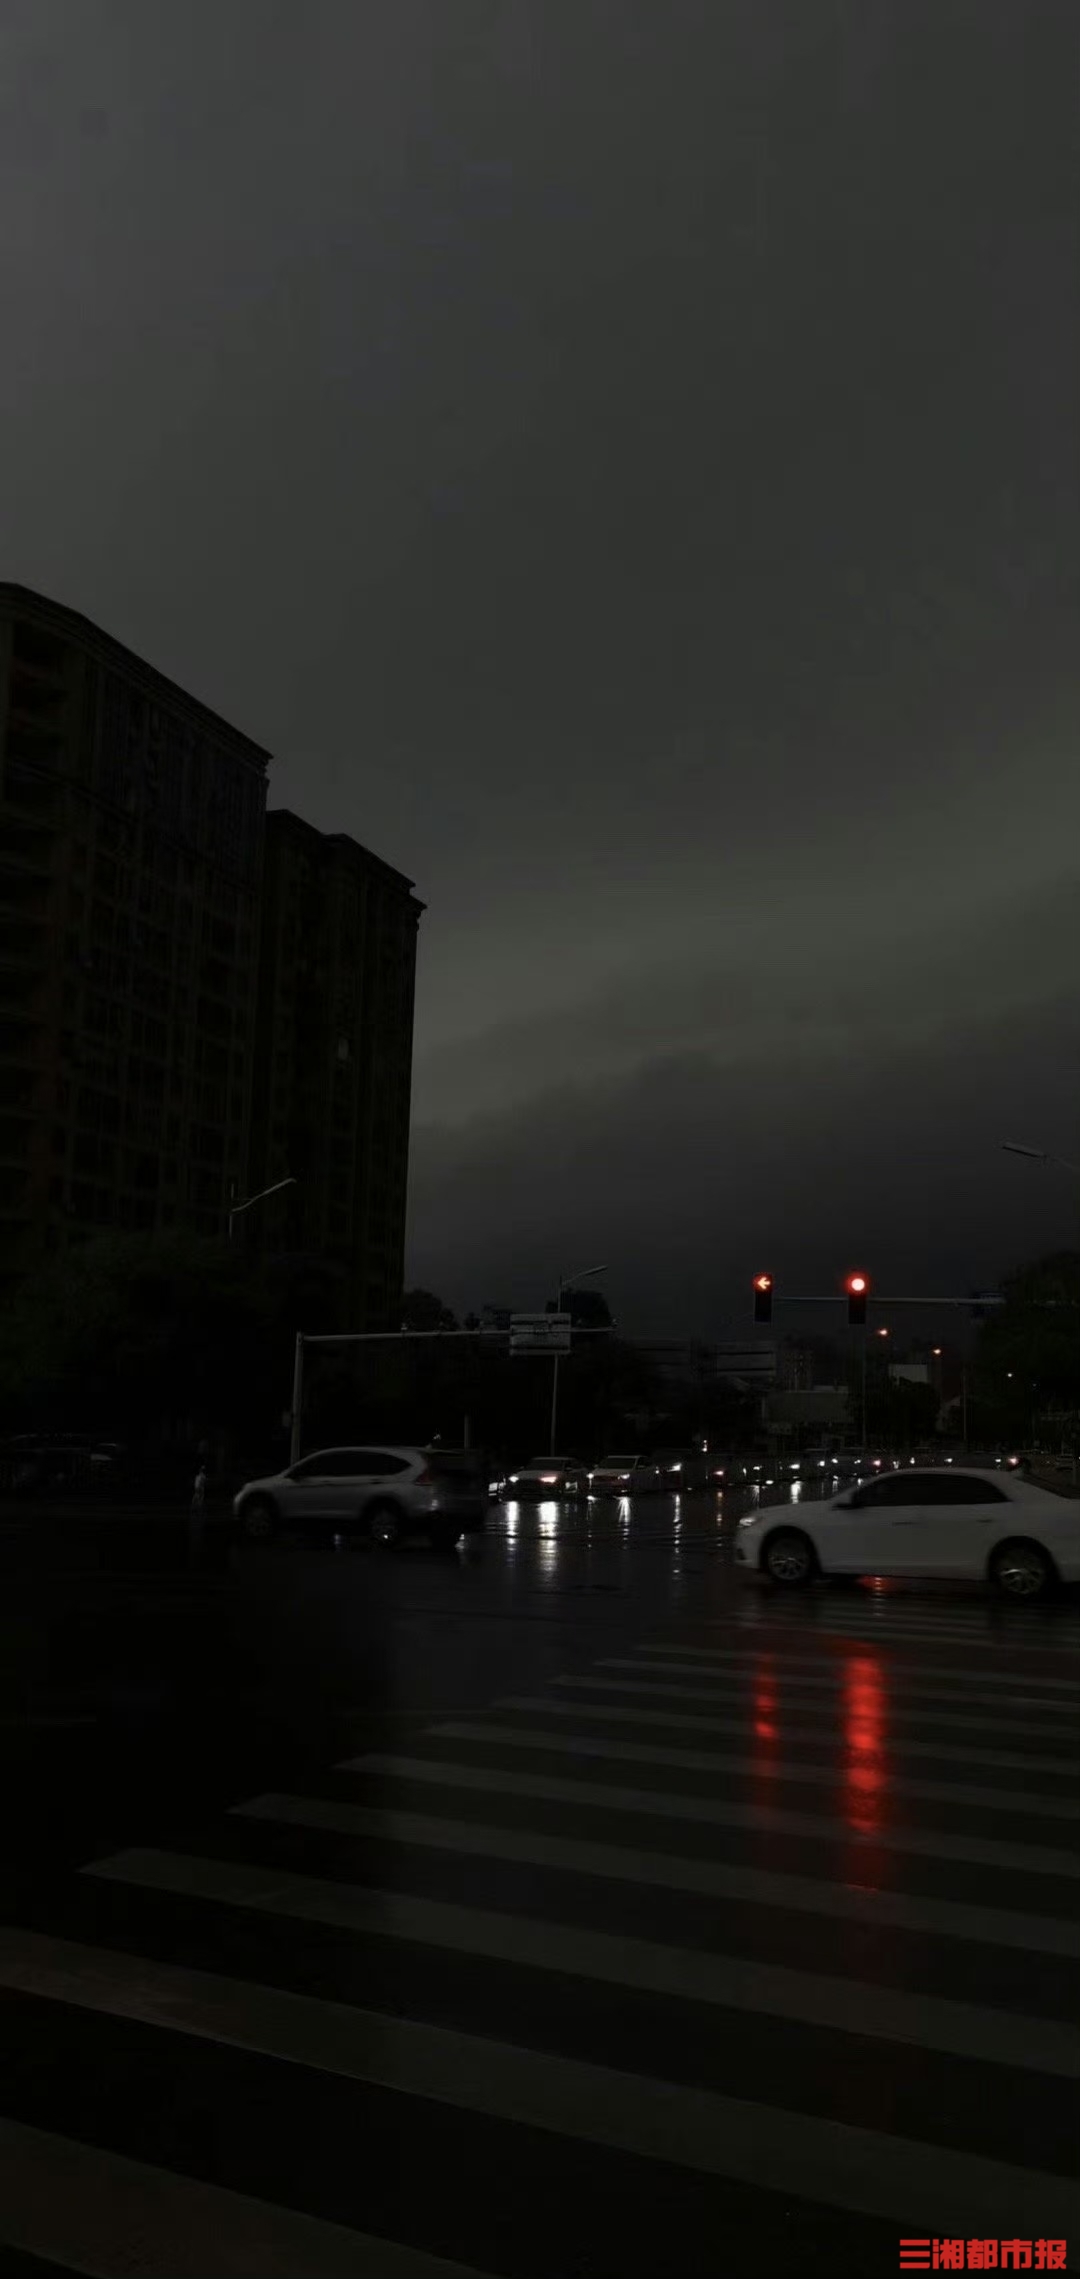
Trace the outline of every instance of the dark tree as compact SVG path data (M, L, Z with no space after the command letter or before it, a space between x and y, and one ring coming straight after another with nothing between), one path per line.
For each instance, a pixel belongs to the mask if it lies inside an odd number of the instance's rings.
M456 1330L458 1326L456 1318L439 1297L428 1291L418 1288L405 1292L402 1302L402 1328L418 1332L443 1330L448 1331Z

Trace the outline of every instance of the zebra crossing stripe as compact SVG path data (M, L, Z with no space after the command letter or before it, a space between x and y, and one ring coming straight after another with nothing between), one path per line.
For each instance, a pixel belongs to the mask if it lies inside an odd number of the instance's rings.
M1080 2225L1080 2188L1063 2177L783 2109L769 2107L765 2126L761 2104L324 2000L24 1933L22 1952L9 1945L9 1972L20 1968L24 1990L330 2072L502 2121L545 2130L557 2136L783 2192L848 2210L908 2222L913 2202L932 2229L948 2226L961 2206L967 2223L992 2232L1012 2228L1066 2237ZM203 2258L187 2268L221 2269Z
M10 2120L0 2120L0 2238L7 2247L101 2279L177 2279L177 2273L212 2273L219 2279L361 2279L483 2279L483 2275L463 2265L279 2205Z

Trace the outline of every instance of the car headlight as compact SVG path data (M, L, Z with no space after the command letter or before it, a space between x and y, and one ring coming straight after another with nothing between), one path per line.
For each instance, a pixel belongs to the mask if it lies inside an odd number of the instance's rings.
M738 1522L739 1529L750 1528L760 1524L761 1513L752 1513L741 1516Z

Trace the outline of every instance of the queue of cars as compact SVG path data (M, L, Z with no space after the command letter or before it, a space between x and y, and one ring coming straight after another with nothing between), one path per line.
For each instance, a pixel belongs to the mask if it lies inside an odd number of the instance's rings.
M735 1567L786 1588L806 1585L817 1579L871 1577L976 1581L1021 1602L1041 1598L1061 1584L1080 1585L1080 1499L1071 1480L1048 1469L1033 1478L1031 1463L1016 1452L922 1451L900 1455L879 1451L811 1449L789 1458L754 1454L716 1458L703 1451L613 1455L590 1467L571 1459L536 1459L491 1485L505 1499L624 1496L658 1492L813 1486L825 1493L759 1501L737 1521Z
M554 1500L582 1497L636 1497L650 1493L681 1494L792 1484L826 1490L835 1482L855 1481L922 1466L949 1466L959 1462L983 1469L1019 1470L1023 1460L1018 1453L920 1450L903 1454L852 1448L810 1448L791 1456L770 1452L708 1452L699 1448L613 1453L593 1463L573 1456L535 1456L490 1477L490 1498L505 1501Z
M127 1454L126 1444L85 1433L67 1432L13 1434L0 1442L0 1492L19 1497L33 1497L51 1492L54 1496L98 1490L106 1491L124 1465Z

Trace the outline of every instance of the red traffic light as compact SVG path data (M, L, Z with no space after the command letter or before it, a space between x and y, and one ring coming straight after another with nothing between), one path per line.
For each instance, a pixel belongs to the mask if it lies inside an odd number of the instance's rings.
M773 1288L773 1279L771 1275L763 1273L754 1277L753 1287L758 1291L767 1292Z
M853 1272L846 1277L844 1286L847 1294L849 1327L861 1327L865 1325L867 1316L867 1302L870 1285L869 1276L863 1272Z

